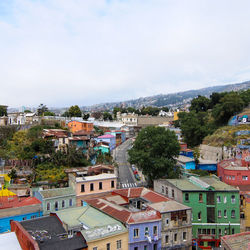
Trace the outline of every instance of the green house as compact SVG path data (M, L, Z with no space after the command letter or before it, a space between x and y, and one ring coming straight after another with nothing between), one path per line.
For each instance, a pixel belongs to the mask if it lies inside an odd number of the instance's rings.
M218 247L220 242L220 237L226 235L238 233L240 232L240 209L239 190L220 181L217 176L199 177L192 176L184 179L166 179L156 180L154 183L154 190L164 194L170 198L174 199L192 208L192 233L194 242L197 242L198 246L202 248L210 246L214 247Z

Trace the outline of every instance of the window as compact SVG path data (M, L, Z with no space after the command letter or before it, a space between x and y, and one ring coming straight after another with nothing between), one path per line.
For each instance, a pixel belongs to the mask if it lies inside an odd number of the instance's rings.
M69 199L69 206L72 206L73 204L73 200L71 199Z
M169 221L168 217L165 221L166 225L168 226L169 225Z
M115 187L115 183L113 179L111 182L111 188L114 188Z
M146 237L149 233L149 228L147 227L145 227L145 235Z
M206 229L202 229L202 234L206 234Z
M215 229L212 229L212 234L215 235Z
M107 243L106 245L106 249L109 250L110 250L110 243Z
M219 196L217 196L217 203L220 203L221 201L221 197Z
M222 235L222 231L223 230L219 229L219 235Z
M172 189L172 195L173 199L175 195L174 193L174 189Z
M57 212L58 208L58 202L56 200L55 205L55 209Z
M201 220L201 212L199 212L198 215L198 220Z
M167 235L165 235L165 243L169 243L169 236Z
M31 216L31 219L33 219L37 217L38 216L35 215Z
M198 234L201 234L201 229L199 228L198 230Z
M102 190L102 182L99 182L99 190Z
M231 213L231 218L235 218L235 210L232 210Z
M235 176L232 176L232 180L235 180Z
M93 250L97 250L97 247L93 247Z
M242 176L242 180L248 180L248 176Z
M235 230L236 229L232 228L232 234L235 234Z
M65 202L66 201L62 200L62 208L66 207L65 206Z
M203 202L203 197L201 192L199 195L199 202Z
M224 210L224 218L227 218L227 210Z
M134 238L138 238L139 236L139 229L137 228L135 229L134 230Z
M189 194L187 193L185 193L185 201L189 201Z
M85 192L85 185L83 183L81 186L81 192Z
M50 209L50 203L48 201L47 206L47 211L51 210Z
M138 247L134 247L134 250L138 250Z
M224 203L227 203L227 198L228 197L224 196Z
M162 193L164 193L164 186L162 186Z
M221 218L221 210L218 210L218 217Z
M159 227L155 226L153 228L153 235L157 235L158 233L158 228Z
M166 195L168 196L168 187L166 187L165 190Z
M90 191L94 191L94 183L90 183Z
M27 217L23 217L23 220L27 220Z
M174 236L174 240L176 243L177 239L177 233L175 233Z
M147 250L148 249L146 244L144 247L144 250Z
M116 244L117 242L117 249L122 249L122 244L121 240L117 240Z
M157 250L157 244L154 244L154 245L153 249L156 250Z
M207 234L209 235L211 230L209 229L207 229Z
M183 232L183 239L185 242L187 235L187 233L185 232Z
M234 204L235 202L235 195L232 195L231 198L231 203Z

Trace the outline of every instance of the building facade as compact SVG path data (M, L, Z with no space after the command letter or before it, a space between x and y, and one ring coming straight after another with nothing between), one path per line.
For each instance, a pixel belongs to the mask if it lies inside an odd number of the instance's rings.
M200 248L204 249L207 247L218 247L220 242L220 238L225 235L239 233L240 229L239 190L220 181L219 181L217 177L201 177L197 178L192 176L187 179L168 179L156 180L154 183L154 190L166 195L166 196L184 204L184 205L192 207L192 230L193 240L197 243Z

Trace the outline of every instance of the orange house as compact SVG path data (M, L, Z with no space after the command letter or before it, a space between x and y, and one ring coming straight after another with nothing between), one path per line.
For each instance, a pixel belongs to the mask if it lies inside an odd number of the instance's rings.
M94 128L93 123L85 121L83 122L75 121L71 121L68 123L68 127L71 132L74 133L78 131L84 130L84 131L88 132L92 132Z

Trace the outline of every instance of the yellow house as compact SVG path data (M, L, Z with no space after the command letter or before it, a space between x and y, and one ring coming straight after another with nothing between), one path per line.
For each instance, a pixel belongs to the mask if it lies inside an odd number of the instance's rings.
M179 118L178 117L178 113L180 112L174 112L174 121L178 120Z
M240 207L241 227L241 232L250 231L250 191L242 191L240 194Z
M69 235L72 235L80 231L87 243L88 249L95 250L117 249L118 250L128 250L128 231L122 223L106 214L86 204L84 206L67 209L62 210L55 213L51 213L51 215L56 215L62 223Z

